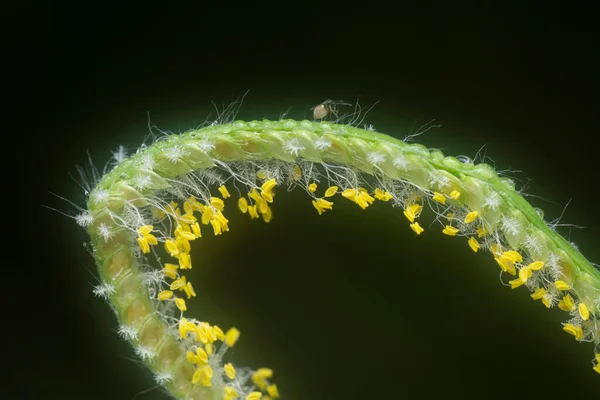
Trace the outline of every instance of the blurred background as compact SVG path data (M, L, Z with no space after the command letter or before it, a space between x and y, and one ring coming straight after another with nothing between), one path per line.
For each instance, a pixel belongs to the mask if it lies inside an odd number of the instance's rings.
M133 152L149 133L148 124L176 134L197 126L248 91L237 119L277 119L284 113L297 120L310 117L310 107L330 98L374 107L363 120L379 131L402 139L430 121L442 126L418 137L415 141L448 154L473 157L482 147L498 169L514 179L532 204L544 210L546 218L586 228L558 227L591 261L600 262L598 196L597 131L599 77L598 29L587 7L552 5L513 8L437 6L334 7L328 3L284 3L270 7L215 8L204 4L186 7L127 5L112 6L25 2L7 11L7 19L19 21L6 37L19 51L4 61L17 69L7 82L18 85L24 100L13 100L20 128L9 135L32 157L21 158L18 171L20 227L17 273L27 290L5 278L6 284L21 291L12 299L25 299L8 320L22 332L9 353L16 352L17 361L4 388L14 398L107 399L166 399L119 335L111 309L91 292L96 280L95 267L83 244L87 238L72 220L42 206L72 210L57 194L83 206L85 199L77 183L77 165L87 164L87 151L96 165L103 166L120 144ZM593 348L562 331L565 313L531 300L526 289L511 290L500 283L499 270L489 254L473 253L461 239L445 237L437 227L416 238L399 210L378 203L364 212L349 202L337 201L334 211L319 217L305 195L280 192L274 205L275 219L268 225L230 213L231 231L216 239L208 234L194 245L196 298L189 313L225 328L234 325L243 332L232 358L239 365L272 367L283 399L394 399L413 394L425 399L452 398L591 398L600 388L600 378L592 369ZM41 238L34 250L30 244L34 234Z

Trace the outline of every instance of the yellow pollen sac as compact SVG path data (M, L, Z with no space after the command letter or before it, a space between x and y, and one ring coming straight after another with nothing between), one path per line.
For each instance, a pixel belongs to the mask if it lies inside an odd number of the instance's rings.
M501 257L502 258L510 262L514 263L519 262L519 263L523 261L523 258L518 252L511 250L503 253Z
M202 215L201 221L203 225L208 225L213 218L214 217L214 213L211 207L205 207L203 212Z
M192 233L194 234L195 238L202 238L200 226L198 222L195 222L191 227Z
M179 253L179 249L173 240L169 239L165 241L165 249L170 255L174 257L178 255Z
M414 204L410 205L405 209L403 213L408 220L412 223L414 222L415 218L418 218L422 209L422 206L417 204Z
M413 222L415 223L410 224L410 228L418 235L420 235L424 230L420 225L418 222Z
M593 368L594 371L600 374L600 362L598 361L597 361L595 366Z
M262 396L262 393L258 392L251 392L246 396L246 400L260 400Z
M215 325L212 328L215 333L217 339L221 341L225 340L225 336L223 332L220 327L219 327Z
M474 238L476 237L471 237L468 241L468 243L473 252L477 252L479 250L480 246L479 242Z
M392 199L393 197L389 192L385 191L381 190L383 189L376 188L375 190L374 197L379 200L382 201L386 201L386 202Z
M221 198L215 197L211 197L210 200L210 204L218 210L221 211L225 210L224 209L224 202Z
M456 236L456 235L459 231L460 230L456 228L449 225L448 225L441 231L445 234L449 236Z
M221 185L218 189L224 199L231 197L231 195L225 185Z
M212 343L205 343L204 347L206 352L209 356L213 354L213 347Z
M276 399L280 397L277 386L274 384L267 386L267 392L272 399Z
M320 198L316 200L312 200L312 203L320 215L327 210L332 210L333 202L326 200L322 198Z
M516 275L516 269L513 263L504 259L500 257L494 257L495 260L503 271L511 274L512 275Z
M203 348L199 347L196 350L196 358L200 363L205 364L208 362L208 355Z
M186 358L188 361L189 362L193 364L197 364L198 362L198 360L196 356L193 352L189 351L187 351L186 354Z
M187 310L186 304L184 299L182 298L175 298L175 303L178 309L183 312Z
M274 178L272 178L263 183L261 187L261 190L267 192L271 192L277 184L276 179Z
M317 188L317 184L315 183L311 183L310 185L309 183L308 190L313 193L316 192Z
M570 289L569 285L565 283L565 282L561 280L558 280L554 282L555 285L559 290L566 291Z
M262 214L263 219L265 223L269 223L272 219L273 213L272 215L272 211L270 207L267 207L267 208L266 212Z
M541 261L535 261L531 263L528 266L531 270L536 271L541 269L544 267L545 263Z
M569 312L575 307L575 304L573 298L568 294L565 296L559 301L558 306L561 310Z
M174 281L170 284L170 289L173 290L182 290L185 285L186 287L187 282L185 276L182 276L182 277Z
M189 299L196 296L196 294L192 286L191 282L188 282L187 285L182 288L186 294L188 298Z
M177 272L178 266L174 264L169 263L165 263L164 268L164 274L168 277L172 279L176 279L177 275L176 276Z
M266 202L271 203L273 202L273 193L269 191L270 192L265 191L261 191L261 196Z
M468 224L474 222L477 218L479 214L477 211L472 211L467 214L464 220L464 223Z
M550 299L551 299L550 295L546 294L541 300L544 305L548 308L552 307L551 306L551 304Z
M324 197L331 197L333 196L338 192L339 188L338 186L330 186L326 191Z
M252 220L253 219L259 218L258 210L256 205L251 205L253 206L248 206L248 212Z
M175 232L176 238L182 238L188 241L192 241L196 239L196 235L194 235L194 233L181 230L177 231L177 228Z
M524 284L522 280L520 279L515 279L510 281L509 280L509 285L510 283L512 289L518 288Z
M158 300L162 301L170 299L173 296L174 292L170 290L163 290L157 295Z
M450 197L455 200L458 200L460 198L461 194L459 191L455 190L454 190L450 193Z
M446 204L446 197L442 194L438 192L434 192L434 194L432 198L435 201L443 205Z
M196 332L197 328L197 326L185 318L181 318L179 325L179 330L180 338L184 340L187 336L189 332Z
M532 276L532 272L530 268L527 266L523 267L519 270L519 279L521 279L524 283Z
M541 299L547 294L546 290L542 288L537 288L530 296L533 298L531 299L537 300Z
M241 197L238 201L238 207L241 212L245 214L248 210L248 203L246 199L247 198Z
M191 260L191 256L188 254L184 253L180 253L178 257L179 263L179 267L182 269L191 269L192 267Z
M488 233L485 228L482 227L478 227L476 230L477 236L480 238L484 237Z
M188 254L191 250L191 246L189 242L190 241L184 238L180 236L176 238L175 243L180 251L178 258L182 256L184 254Z
M579 303L578 306L578 310L579 314L584 321L586 321L589 319L589 315L590 315L588 307L583 303Z
M570 334L574 336L576 340L582 340L583 338L583 331L581 326L568 323L563 327L563 330Z
M140 227L139 227L138 231L139 235L144 236L151 233L153 230L153 226L151 225L145 225Z
M194 373L192 377L192 382L193 384L197 384L202 378L203 370L200 368L198 368Z
M225 339L224 341L229 347L233 347L239 338L240 334L239 330L233 327L229 329L225 335Z
M138 243L142 252L146 254L150 252L150 246L146 238L142 237L138 237L137 240Z
M228 363L224 365L224 371L227 377L232 380L235 379L236 373L236 371L232 364L233 363Z

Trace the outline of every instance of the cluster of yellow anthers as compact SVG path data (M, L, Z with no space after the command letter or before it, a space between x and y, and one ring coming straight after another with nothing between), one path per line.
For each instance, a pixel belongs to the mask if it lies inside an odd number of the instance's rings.
M178 270L192 269L191 250L191 241L202 237L200 223L205 225L212 224L215 236L229 230L228 221L223 214L225 205L223 200L232 196L223 184L218 189L224 199L212 196L206 204L201 204L192 195L183 204L184 214L174 200L166 206L166 210L154 209L155 218L162 219L168 215L175 220L174 238L165 239L165 249L168 254L178 260L177 264L165 263L163 272L165 276L173 280L170 284L169 290L162 290L157 297L159 301L174 301L177 307L182 313L188 310L185 301L173 293L178 290L185 292L188 300L196 294L191 283L183 275L179 275ZM225 333L216 325L212 326L205 322L194 322L182 316L179 321L179 336L182 340L192 336L196 339L195 352L187 351L186 359L196 367L191 383L208 387L212 386L213 370L209 363L209 357L213 355L215 342L220 341L230 348L238 341L240 333L235 327L231 328ZM261 186L261 193L254 188L248 195L255 204L249 205L245 198L241 198L237 205L243 213L248 212L252 218L258 218L260 212L267 223L272 219L272 212L267 203L273 201L276 179L270 179ZM246 395L245 400L267 400L279 398L278 387L267 380L273 375L272 369L260 368L252 376L253 384L268 395L255 391ZM155 229L151 224L139 227L137 240L142 253L150 253L150 246L158 243L157 239L151 232ZM233 386L224 386L224 400L231 400L239 398L239 394ZM236 370L230 362L224 365L225 374L232 382L236 376ZM200 222L193 213L200 212Z
M524 285L534 272L542 270L546 264L542 261L533 261L523 265L523 257L519 252L512 250L503 251L498 244L493 244L489 248L502 271L518 277L508 282L513 289ZM558 306L561 310L577 314L582 321L587 321L590 317L589 308L582 302L576 304L573 298L568 292L570 288L568 284L561 280L557 280L552 284L561 292L567 292L558 302ZM375 189L374 196L370 195L366 189L360 187L355 189L348 189L342 192L342 196L358 204L364 210L377 199L383 201L390 201L393 195L378 188ZM412 203L406 206L403 213L410 223L410 227L418 236L425 230L416 221L422 210L422 204ZM476 253L481 246L477 238L485 237L488 233L483 226L478 226L475 230L476 236L470 236L467 242L470 248ZM544 288L537 288L530 296L535 300L540 300L549 309L552 305L551 301L552 295ZM563 329L578 340L582 340L584 336L583 328L580 324L565 323ZM332 210L333 202L322 198L316 198L311 202L320 215L327 210ZM461 193L455 190L450 193L448 197L438 192L433 193L432 200L440 204L445 205L448 199L459 200ZM475 223L479 216L478 211L469 211L462 222L466 225ZM451 225L446 225L441 231L448 236L456 236L460 233L460 229ZM338 186L332 186L325 191L324 198L330 198L338 192ZM600 354L595 355L596 362L593 369L600 374ZM308 187L308 192L315 193L317 189L317 183L311 183ZM448 219L452 221L454 214L447 214Z

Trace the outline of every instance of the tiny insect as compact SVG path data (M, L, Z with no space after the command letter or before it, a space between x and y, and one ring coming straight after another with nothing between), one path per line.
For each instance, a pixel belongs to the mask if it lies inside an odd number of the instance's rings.
M336 101L328 99L318 105L311 108L313 112L313 119L322 119L326 117L330 112L338 119L338 106L342 105L346 106L350 106L353 104L346 103L342 100L338 100Z

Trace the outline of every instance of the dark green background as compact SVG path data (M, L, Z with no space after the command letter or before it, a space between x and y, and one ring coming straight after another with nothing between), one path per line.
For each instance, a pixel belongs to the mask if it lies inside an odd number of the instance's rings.
M83 205L83 197L73 179L76 165L86 164L86 149L100 166L121 143L133 151L148 133L148 118L161 129L180 133L214 116L211 100L221 107L249 90L239 119L275 119L290 107L289 117L306 118L310 107L329 98L370 105L380 101L364 120L382 132L402 138L432 119L443 126L419 137L418 142L452 155L474 155L484 143L498 170L507 170L530 197L531 203L545 210L547 221L558 217L569 200L562 222L588 226L584 229L559 228L593 261L600 261L597 167L598 61L594 51L599 45L590 10L583 6L503 9L424 6L397 10L390 5L376 10L307 2L280 4L271 8L215 9L200 5L192 9L144 6L23 6L9 16L26 18L8 37L22 50L11 60L19 71L15 78L27 99L14 105L22 111L17 139L32 156L21 160L18 174L21 218L18 239L23 262L17 262L19 285L6 274L5 285L20 290L9 300L26 299L9 320L22 333L5 344L16 359L4 387L14 398L121 399L165 399L153 387L151 376L139 366L127 344L117 337L115 320L106 304L92 295L95 267L82 245L86 236L72 221L40 205L70 210L70 206L51 195L51 191ZM578 343L560 328L566 314L530 300L526 289L512 290L500 285L498 268L488 254L472 254L464 240L445 237L435 228L416 238L399 211L378 203L366 211L340 200L333 211L319 218L306 196L278 193L271 225L230 214L232 231L216 239L209 235L194 244L196 301L189 312L225 328L233 324L243 332L233 358L240 365L272 367L283 399L486 398L593 398L600 389L600 377L591 370L592 345ZM24 245L32 234L44 237L34 251Z

